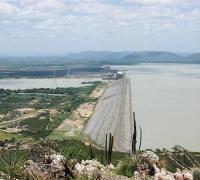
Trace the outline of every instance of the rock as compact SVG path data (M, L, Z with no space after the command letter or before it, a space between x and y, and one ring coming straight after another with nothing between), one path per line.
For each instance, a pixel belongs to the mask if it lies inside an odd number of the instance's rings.
M35 177L45 177L48 179L53 179L58 178L65 177L65 172L66 166L65 168L66 163L66 159L64 156L57 154L53 154L49 155L45 155L44 162L38 162L36 163L31 160L26 161L24 165L24 169L27 174L32 176Z
M135 179L139 179L140 177L140 173L137 171L134 172L134 177Z
M79 164L79 161L75 159L69 159L69 161L68 159L66 163L68 168L73 169L74 169L74 167L78 162Z
M29 160L24 163L24 168L29 172L35 172L41 170L38 166L38 164L33 162L32 160Z
M163 175L162 180L175 180L173 175L169 174L168 174L164 176Z
M51 165L53 165L61 168L62 169L63 169L66 162L66 158L64 156L57 154L53 154L49 156L49 158L51 161Z
M39 167L39 165L31 160L29 160L25 162L24 165L24 174L32 177L39 177L37 178L41 177L45 177L48 173L49 172L44 173L46 172L42 169L44 168Z
M184 171L182 174L183 178L183 180L193 180L193 177L192 172L188 171Z
M115 168L113 164L110 164L105 167L110 170L114 170Z
M74 167L74 170L78 172L78 173L82 173L84 169L84 166L81 164L77 163Z
M160 174L160 170L157 166L157 165L155 164L159 162L159 158L156 154L151 151L147 151L143 152L140 156L141 160L139 164L136 166L138 166L138 170L142 176L143 175L154 176L157 174L157 176L161 176L158 174Z
M97 174L100 175L101 173L105 168L102 164L95 160L82 160L82 162L81 163L77 163L74 167L74 170L80 175L82 175L93 176Z
M165 170L165 173L159 172L161 173L157 173L154 177L154 180L193 180L192 173L189 171L183 171L177 170L177 172L173 174L174 173L166 172Z
M161 174L166 173L164 169L163 168L161 169L158 168L156 164L154 164L152 165L155 171L155 174L159 173L163 173Z
M153 165L154 164L158 162L159 161L159 157L153 152L151 151L146 151L141 154L141 158L146 161Z
M166 176L167 174L166 170L162 168L159 172L156 173L156 175L162 176Z
M182 174L178 172L174 174L174 176L175 180L183 180Z

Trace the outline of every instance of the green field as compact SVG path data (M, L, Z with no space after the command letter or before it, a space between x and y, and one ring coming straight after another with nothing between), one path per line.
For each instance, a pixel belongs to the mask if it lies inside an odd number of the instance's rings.
M7 139L8 140L14 137L15 135L12 134L7 132L1 131L0 132L0 140L3 141Z
M85 86L76 88L65 88L47 89L43 88L39 89L15 90L8 90L0 89L0 115L3 115L0 121L0 141L14 137L21 139L31 138L34 140L38 140L41 138L45 138L51 134L55 128L56 128L66 119L70 117L72 112L78 108L82 104L88 102L95 102L98 100L96 98L92 98L89 96L95 88L101 84L101 82L95 82L90 85ZM29 112L21 113L20 110L25 108L28 108L32 110ZM17 130L17 132L13 132Z

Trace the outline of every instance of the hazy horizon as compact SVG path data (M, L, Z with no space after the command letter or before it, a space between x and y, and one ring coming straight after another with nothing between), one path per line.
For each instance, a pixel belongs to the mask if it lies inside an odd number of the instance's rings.
M132 53L136 52L168 52L176 54L180 56L185 56L200 53L200 51L192 52L187 51L181 52L165 51L164 50L162 51L161 50L159 51L158 50L152 51L150 50L138 51L131 50L123 51L100 50L84 50L80 51L69 52L57 53L44 53L36 52L28 53L30 52L21 53L5 52L0 52L0 58L5 57L41 57L39 56L43 57L54 56L63 57L72 54L87 52L114 52L112 53L123 52Z

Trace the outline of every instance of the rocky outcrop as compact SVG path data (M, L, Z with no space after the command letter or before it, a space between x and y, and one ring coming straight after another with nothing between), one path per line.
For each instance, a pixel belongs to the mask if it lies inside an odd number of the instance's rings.
M45 154L42 161L35 162L31 160L26 161L23 168L25 173L28 177L33 177L37 179L41 178L50 180L57 179L85 179L83 178L102 180L117 180L132 179L127 177L116 175L115 167L112 164L105 166L96 160L84 160L80 161L71 159L72 160L68 160L63 156L52 151L52 154ZM139 156L139 160L137 164L137 171L135 171L133 179L140 180L144 179L157 180L193 180L193 176L192 171L188 170L179 170L178 168L176 173L172 173L163 168L158 165L160 160L158 156L154 152L150 151L145 151ZM195 170L197 177L198 175L197 170Z
M65 177L66 177L66 159L64 156L57 154L51 154L53 155L48 155L44 157L44 161L39 163L34 162L31 160L26 161L24 165L24 172L25 172L27 176L32 177L38 177L36 178L44 177L47 179L61 179Z
M37 179L53 180L56 179L84 179L84 178L100 180L124 180L129 179L129 178L117 175L114 172L115 168L112 164L105 166L96 160L81 160L83 161L79 162L76 160L71 160L67 161L64 156L57 154L53 154L51 155L45 156L44 161L39 163L34 162L31 160L26 161L23 168L24 168L24 172L27 177L33 177Z
M182 171L178 169L176 173L172 173L163 168L159 168L157 165L159 162L159 158L154 152L150 151L146 151L142 153L140 157L141 159L140 163L138 165L138 170L139 171L135 172L135 178L138 179L142 179L146 177L148 177L154 180L193 180L193 178L192 171L188 170L184 170Z
M76 164L74 167L75 172L77 172L77 176L80 177L86 177L90 179L101 180L125 180L129 179L129 178L122 176L121 176L115 174L115 169L114 165L110 164L106 166L103 165L96 160L82 160L81 162Z

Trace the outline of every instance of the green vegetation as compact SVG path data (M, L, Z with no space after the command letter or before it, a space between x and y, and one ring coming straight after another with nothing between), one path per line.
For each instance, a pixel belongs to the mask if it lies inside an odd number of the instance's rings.
M85 81L87 82L82 82L82 84L101 84L101 81Z
M26 179L22 170L22 166L24 162L24 161L28 159L28 155L27 151L21 150L19 151L7 151L1 152L0 157L0 177L4 179Z
M119 164L117 169L117 173L120 175L125 175L123 176L131 177L133 176L135 171L137 171L137 166L139 162L140 158L139 160L139 155L137 154L129 157L127 156L126 158L122 159L122 160Z
M200 168L194 168L193 171L193 179L195 180L199 180L200 178Z
M66 140L66 139L62 141L57 141L59 145L57 146L59 147L58 151L60 151L63 155L69 159L76 159L80 160L85 159L83 160L90 159L91 159L90 149L89 145L85 145L83 142L76 140ZM102 159L102 150L95 147L92 147L93 154L93 158L97 159L97 160L103 164L107 164L107 162L105 158ZM124 158L126 154L118 152L113 152L112 161L113 164L116 165L117 165L118 161ZM105 152L104 153L105 155Z
M8 140L14 137L14 135L4 131L0 131L0 140L5 141L3 140Z
M91 102L95 102L97 99L89 96L95 88L101 84L101 82L95 82L91 85L75 88L58 88L54 89L44 88L37 89L17 90L10 90L0 89L0 129L3 131L0 131L0 140L10 139L8 138L16 137L16 133L11 133L12 131L11 129L8 133L7 128L18 128L19 132L17 134L21 134L25 139L30 137L36 140L42 138L46 138L56 128L61 124L63 120L69 118L74 110L76 110L82 103Z
M23 131L19 132L25 136L29 136L34 138L35 139L44 138L48 136L51 131L47 127L50 122L50 117L49 119L48 113L43 113L38 117L26 119L20 122L20 126L26 126L25 130L21 130Z
M64 111L70 111L76 108L81 103L85 101L89 101L91 100L88 96L96 87L100 82L98 82L90 86L86 86L77 88L58 88L54 89L44 88L37 89L19 90L8 90L0 89L0 114L5 114L18 108L33 108L38 109L53 108L57 108L60 104L67 103L63 105L62 104L61 109L63 108Z

